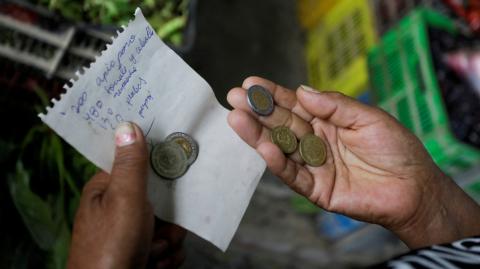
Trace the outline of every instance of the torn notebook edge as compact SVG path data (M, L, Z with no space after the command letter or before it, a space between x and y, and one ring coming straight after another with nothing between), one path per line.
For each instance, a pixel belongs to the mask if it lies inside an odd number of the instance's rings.
M80 67L75 73L75 77L66 82L63 86L64 91L56 98L55 97L50 100L52 104L45 107L46 112L37 114L38 117L45 123L46 118L50 112L55 110L56 105L66 96L73 87L75 83L83 77L87 75L98 63L98 59L104 56L104 55L114 44L122 33L137 19L139 15L144 16L141 10L138 6L134 13L134 17L128 21L127 26L123 25L116 31L114 36L111 37L111 42L106 44L105 49L101 51L99 55L96 56L94 60L85 66Z

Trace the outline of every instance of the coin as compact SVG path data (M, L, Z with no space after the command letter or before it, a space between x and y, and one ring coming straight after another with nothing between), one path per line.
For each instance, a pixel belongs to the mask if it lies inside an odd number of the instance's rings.
M271 114L274 109L274 105L273 98L270 92L263 87L259 85L254 85L248 89L247 94L247 100L249 105L254 112L258 114L263 116L267 116Z
M193 164L196 159L198 155L199 150L198 145L194 139L189 135L181 132L175 132L167 136L166 141L172 141L180 145L185 152L187 156L187 164L189 165Z
M278 146L282 151L283 152L287 154L293 153L297 148L297 139L295 135L288 127L283 126L279 126L274 128L271 132L271 138L272 142Z
M299 151L302 158L308 165L316 167L323 165L325 163L327 154L325 142L317 136L313 134L305 134L301 139L299 145Z
M183 175L186 171L188 166L187 161L187 156L185 152L180 145L174 142L163 142L155 145L151 153L151 162L153 170L161 177L167 179L175 179Z

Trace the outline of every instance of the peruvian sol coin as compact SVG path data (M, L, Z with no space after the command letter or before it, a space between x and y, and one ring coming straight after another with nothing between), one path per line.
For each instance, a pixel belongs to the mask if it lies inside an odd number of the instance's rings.
M174 142L163 142L155 145L151 153L151 164L154 171L161 177L167 179L175 179L183 175L186 171L188 166L187 161L187 156L185 152L180 145Z
M185 152L187 156L187 164L189 165L193 164L196 159L198 155L199 150L198 145L194 139L189 135L181 132L174 132L166 137L166 141L168 142L172 141L180 145Z
M289 154L294 152L297 148L297 139L295 135L288 127L283 126L279 126L274 128L271 132L271 138L272 142L278 146L285 154Z
M302 158L307 164L314 167L318 167L324 164L326 160L327 152L325 143L322 139L317 136L313 134L305 134L301 139L299 145L299 151Z
M252 110L256 113L262 116L268 116L273 112L274 108L274 103L273 98L270 92L263 87L259 85L254 85L248 89L247 94L247 101Z

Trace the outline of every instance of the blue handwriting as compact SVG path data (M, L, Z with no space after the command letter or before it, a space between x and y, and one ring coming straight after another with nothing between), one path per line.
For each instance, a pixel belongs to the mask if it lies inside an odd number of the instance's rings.
M148 26L146 28L146 35L143 39L141 38L138 39L138 41L139 45L136 48L137 55L141 53L143 49L154 34L153 30Z
M132 102L133 98L139 93L142 88L142 85L146 85L148 83L141 77L139 77L139 81L137 84L133 85L130 92L128 92L126 99L126 103L131 106L133 105Z
M144 100L144 102L142 103L138 112L139 116L142 116L140 117L144 118L144 112L149 109L149 105L150 101L155 100L149 91L148 94Z

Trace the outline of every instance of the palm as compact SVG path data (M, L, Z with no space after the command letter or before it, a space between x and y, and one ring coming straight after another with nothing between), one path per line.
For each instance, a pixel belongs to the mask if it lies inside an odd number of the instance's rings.
M305 170L309 171L314 183L314 192L308 197L313 202L329 210L345 214L369 222L381 222L387 225L399 225L414 214L422 196L416 182L408 180L410 174L417 175L417 165L408 162L408 158L412 156L412 152L419 153L411 148L404 147L409 143L418 144L414 137L408 135L408 141L396 140L392 137L394 133L402 132L407 133L399 126L387 126L385 121L373 122L357 130L341 128L317 119L312 122L312 126L316 134L324 134L330 149L331 158L324 169L315 169L305 166ZM391 216L397 216L393 220Z
M235 109L229 116L230 124L240 137L257 150L265 160L271 171L278 176L294 190L310 199L315 204L330 211L342 213L361 220L379 223L390 226L403 225L414 213L421 200L422 194L417 181L407 179L419 174L425 165L435 167L418 140L384 112L358 103L343 96L332 95L330 103L307 99L297 100L297 94L260 78L250 78L245 81L244 88L257 84L262 85L273 93L277 107L270 117L259 117L251 112L247 104L245 90L240 88L233 89L227 98ZM269 139L270 129L279 125L287 125L298 137L313 132L328 143L327 161L322 167L312 167L304 164L297 152L287 158Z

